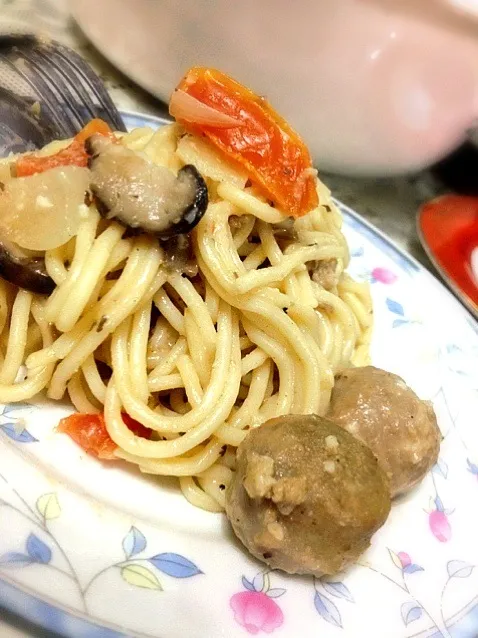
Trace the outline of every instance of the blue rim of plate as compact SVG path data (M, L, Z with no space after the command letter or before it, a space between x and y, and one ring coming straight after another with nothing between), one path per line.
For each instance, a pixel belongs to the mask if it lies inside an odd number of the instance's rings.
M92 616L85 616L73 609L61 606L45 597L40 597L37 592L33 593L1 577L0 582L0 606L27 621L58 634L74 638L78 637L99 638L125 638L132 635L130 631L126 634L123 629L98 621ZM336 200L343 214L347 226L374 241L382 252L408 273L422 273L435 281L462 312L474 332L478 335L478 322L442 283L413 257L406 252L385 234L346 205ZM128 128L132 128L150 125L156 127L170 122L163 117L129 111L120 111ZM478 618L478 598L476 603L461 621L465 625L462 629L466 632L466 624ZM469 638L473 638L475 634L469 633ZM437 634L429 638L439 638ZM135 632L135 636L142 635Z

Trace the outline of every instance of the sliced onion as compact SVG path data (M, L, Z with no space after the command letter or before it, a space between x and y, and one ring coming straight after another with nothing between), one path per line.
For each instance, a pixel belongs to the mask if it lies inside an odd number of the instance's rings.
M172 94L169 105L169 112L175 119L201 125L222 128L230 128L242 126L243 122L219 111L201 102L197 99L180 89L176 89Z
M85 211L84 198L89 185L89 169L72 166L55 168L32 176L11 179L4 185L4 189L0 193L0 236L26 249L43 251L63 245L76 234Z

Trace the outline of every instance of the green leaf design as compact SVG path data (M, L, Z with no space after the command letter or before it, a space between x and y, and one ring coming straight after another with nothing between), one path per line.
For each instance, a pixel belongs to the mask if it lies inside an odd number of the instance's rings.
M266 572L264 575L264 583L262 591L265 593L266 593L269 591L270 587L270 578L269 573Z
M121 576L128 584L142 588L162 591L162 587L156 575L150 569L138 564L131 564L124 566L121 570Z
M37 510L38 510L45 520L51 520L55 519L59 517L61 513L61 508L59 503L58 498L56 493L48 493L39 497L36 503Z

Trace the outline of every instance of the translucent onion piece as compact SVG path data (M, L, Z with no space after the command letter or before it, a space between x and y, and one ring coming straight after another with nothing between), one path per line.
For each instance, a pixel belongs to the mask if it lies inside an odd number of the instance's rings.
M11 179L5 183L0 195L0 235L26 249L42 251L55 248L64 244L77 233L78 227L85 212L84 198L89 185L89 169L73 166L55 168L32 176Z
M220 128L229 128L243 126L242 122L209 106L204 104L192 96L177 88L172 94L169 105L169 112L176 120L189 122L195 124Z

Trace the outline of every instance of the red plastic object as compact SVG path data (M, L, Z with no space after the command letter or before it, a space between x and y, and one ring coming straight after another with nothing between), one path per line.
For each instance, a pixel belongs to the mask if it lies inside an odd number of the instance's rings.
M432 260L451 286L463 299L471 311L478 316L478 239L478 197L474 197L454 195L444 195L424 204L418 212L418 228L424 246Z

